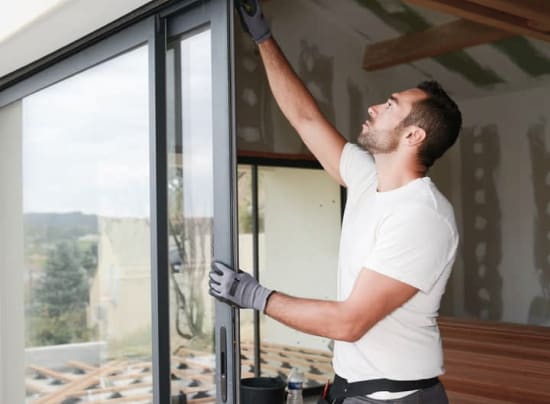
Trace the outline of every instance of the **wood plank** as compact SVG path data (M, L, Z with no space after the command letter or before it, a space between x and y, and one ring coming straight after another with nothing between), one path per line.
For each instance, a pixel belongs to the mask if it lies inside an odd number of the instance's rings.
M97 369L97 370L83 376L69 383L62 388L42 397L34 403L37 404L51 404L58 403L62 401L68 396L74 393L84 390L93 385L98 383L99 379L98 377L101 373L101 369Z
M456 392L447 390L448 399L450 403L455 404L514 404L510 401L497 400L491 399L490 398L477 396L465 393Z
M25 381L25 389L30 392L34 394L41 394L47 391L43 386L37 383L29 381Z
M550 2L546 0L470 0L471 2L513 15L519 16L531 21L544 23L548 26L550 13Z
M37 404L53 404L61 402L70 394L84 390L94 385L99 383L101 376L127 366L128 365L124 362L117 361L108 363L101 367L91 372L78 377L52 393L42 397L34 403Z
M31 364L27 366L27 368L35 372L51 378L65 382L70 382L74 380L75 380L76 376L70 376L66 374L62 373L46 368L36 365Z
M97 369L97 367L90 365L80 361L73 360L67 362L67 365L74 368L86 371L93 371Z
M93 389L89 389L72 393L66 397L80 397L89 395L94 396L92 395L97 395L116 392L122 392L130 390L137 390L147 388L152 388L153 384L150 382L145 383L140 383L109 387Z
M332 354L330 351L294 346L283 345L269 342L261 342L261 348L267 347L280 349L283 352L289 353L293 353L297 352L300 353L304 353L312 355L316 355L332 359Z
M536 359L550 361L550 350L548 347L544 348L535 348L527 346L500 343L496 342L477 341L461 337L455 338L445 337L443 340L443 344L444 350L449 349L462 350L468 352L485 353L495 355L501 355L510 358L519 358L538 360Z
M445 364L450 363L455 365L470 366L474 366L481 369L496 370L501 371L509 366L512 360L516 369L521 369L522 375L528 375L535 378L540 376L550 379L550 366L548 362L544 360L531 360L505 357L501 355L494 355L470 352L459 350L445 349Z
M443 341L446 373L441 377L452 403L463 404L527 402L531 404L550 402L550 385L548 381L550 377L550 329L546 327L529 326L492 322L446 318L440 318L439 322Z
M175 356L181 356L180 353L181 352L188 354L194 356L192 357L203 356L210 357L214 355L214 353L212 352L201 351L193 349L183 347L179 347L177 350L177 355Z
M365 47L363 62L363 68L368 71L372 71L407 63L421 59L436 56L469 47L496 41L513 36L510 32L489 27L469 20L460 19L424 31L405 35L397 38L375 43Z
M100 404L112 404L125 403L148 402L152 402L152 393L147 394L139 395L134 396L124 397L115 399L111 399L102 401L96 401L93 403ZM193 399L188 399L187 402L189 404L198 404L215 403L215 397L203 397L205 398Z
M203 397L205 398L192 399L188 399L188 404L198 404L215 403L215 397Z
M531 325L484 320L474 319L459 318L444 316L438 317L438 325L446 327L459 327L491 331L500 332L511 332L524 334L525 333L540 335L550 338L550 330L548 326Z
M308 372L304 372L304 375L307 379L315 381L322 384L326 383L329 379L327 375L321 374L316 374ZM279 374L279 372L286 374L290 373L290 369L286 369L279 367L281 366L276 366L268 364L262 364L261 366L262 370L269 370L275 374ZM243 365L253 366L255 364L251 361L247 360L242 362Z
M479 4L472 1L460 0L405 0L406 2L456 16L503 30L519 35L524 35L550 42L550 33L545 30L533 26L530 21L522 17ZM550 18L550 13L541 16L543 22Z
M310 360L295 358L283 357L275 353L268 353L266 354L262 354L261 357L264 360L270 362L276 362L281 364L285 363L289 363L292 365L296 365L303 368L315 368L321 371L321 370L327 373L333 373L333 369L332 365L328 362L311 362Z
M440 377L442 382L448 390L460 392L498 400L506 400L521 403L546 403L550 402L550 393L548 390L548 383L546 379L535 379L527 377L523 377L519 372L515 372L510 369L506 372L500 371L490 371L470 366L465 368L461 367L456 367L451 364L447 364L447 373Z
M298 358L304 359L300 362L307 363L311 365L322 364L327 364L331 367L331 358L324 355L314 354L309 354L296 351L292 351L286 350L282 347L276 347L264 346L262 345L260 349L263 357L267 355L275 355L282 362L289 361L293 361ZM241 344L241 351L252 354L254 353L253 346L248 344Z
M133 380L138 379L143 379L148 377L152 377L150 371L146 372L139 371L134 373L121 374L113 376L103 376L103 379L107 381Z
M111 399L98 401L94 401L94 403L99 404L105 404L128 403L151 402L153 397L153 393L148 393L146 394L136 395L132 396L116 398L117 399Z
M200 357L193 356L195 357L190 357L172 356L172 360L181 363L185 364L192 368L193 367L199 367L205 369L214 369L214 366L213 366L209 364L203 363L197 360L193 360L198 358Z
M200 381L204 383L214 383L215 381L215 374L213 373L201 374L203 373L194 373L183 370L172 369L171 372L177 376L183 379L190 380L196 380Z

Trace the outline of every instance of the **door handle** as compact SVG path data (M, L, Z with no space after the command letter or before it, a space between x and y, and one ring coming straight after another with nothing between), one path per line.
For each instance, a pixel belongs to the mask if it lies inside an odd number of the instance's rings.
M220 388L221 398L223 403L227 403L227 340L227 335L226 328L222 326L220 329L219 341L220 365Z

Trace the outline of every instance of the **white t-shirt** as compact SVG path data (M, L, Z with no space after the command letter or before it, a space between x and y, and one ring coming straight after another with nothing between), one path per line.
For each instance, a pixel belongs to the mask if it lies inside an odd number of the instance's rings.
M363 267L412 285L420 290L416 295L399 308L380 321L356 342L335 341L333 364L336 373L350 382L381 378L400 380L412 380L436 377L444 372L442 350L437 318L441 298L454 261L458 242L458 235L452 206L438 190L428 177L416 179L399 188L385 192L377 192L377 179L373 156L349 142L342 152L339 172L347 187L347 201L344 215L340 245L338 277L338 300L345 300L351 292L356 279ZM372 398L383 399L402 397L405 393L373 393Z

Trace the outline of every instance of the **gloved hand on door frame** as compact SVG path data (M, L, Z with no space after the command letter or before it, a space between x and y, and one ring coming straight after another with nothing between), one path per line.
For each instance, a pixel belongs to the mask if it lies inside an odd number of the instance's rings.
M223 263L218 261L213 261L211 266L212 268L209 275L209 293L219 300L241 308L251 308L259 311L263 313L267 304L267 300L273 291L266 288L259 284L257 280L248 273L240 271L236 272L231 268Z

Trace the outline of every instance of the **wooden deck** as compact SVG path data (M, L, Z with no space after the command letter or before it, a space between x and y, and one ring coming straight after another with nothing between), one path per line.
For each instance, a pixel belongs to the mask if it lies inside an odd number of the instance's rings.
M550 328L470 321L442 318L440 324L445 356L446 373L441 378L447 390L451 404L471 404L550 403ZM98 366L73 360L68 362L63 369L51 369L34 365L28 365L26 383L28 404L70 404L90 402L107 404L116 403L150 403L152 398L151 362L135 360L111 361ZM294 365L305 371L306 387L322 384L333 378L330 352L264 342L261 347L261 375L286 377ZM213 353L181 348L172 358L172 395L184 393L189 404L215 403L214 358ZM241 377L250 377L254 375L253 344L244 341L241 345Z
M151 363L147 361L128 360L124 361L110 361L98 367L93 365L74 360L67 362L63 369L50 369L30 364L27 368L26 388L27 392L27 402L35 404L71 404L91 402L107 404L116 403L150 403L152 399L152 382ZM181 348L172 358L172 396L184 393L189 404L215 403L214 358L213 353ZM290 371L291 364L300 366L306 374L306 385L323 384L332 377L331 356L330 352L265 343L261 348L261 365L262 375L286 377ZM242 342L242 377L254 377L253 345L247 342Z

